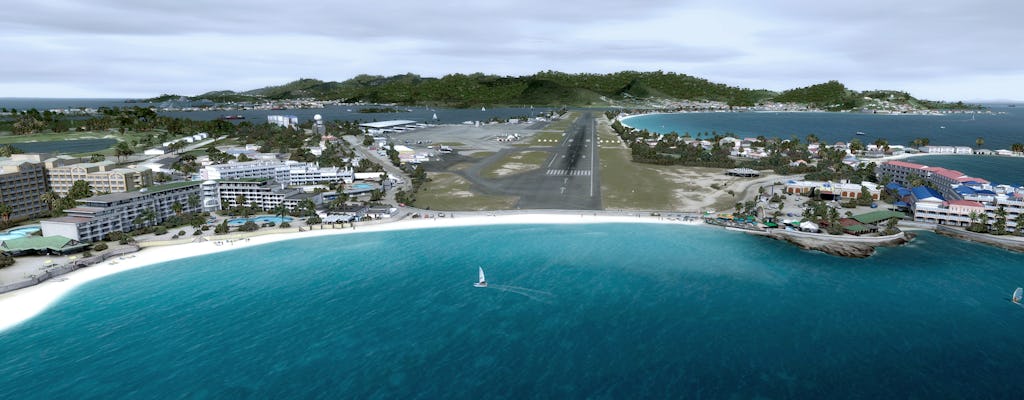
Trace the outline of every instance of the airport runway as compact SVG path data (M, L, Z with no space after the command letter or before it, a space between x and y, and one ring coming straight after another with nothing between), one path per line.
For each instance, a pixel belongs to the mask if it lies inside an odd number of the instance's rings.
M551 153L541 169L496 180L488 180L480 179L477 167L467 171L467 178L488 192L519 196L518 209L566 209L597 210L601 209L599 165L596 137L596 122L590 112L586 112L567 129L561 142L555 147L536 147L504 150L494 157L498 159L508 152L517 151L534 151L543 150Z

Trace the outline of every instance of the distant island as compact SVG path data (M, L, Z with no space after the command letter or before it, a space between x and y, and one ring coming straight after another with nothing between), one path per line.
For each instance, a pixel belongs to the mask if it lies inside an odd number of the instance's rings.
M887 90L857 91L849 89L838 80L779 92L762 89L739 88L688 75L662 71L648 72L625 71L607 74L572 74L553 71L546 71L526 76L500 76L482 74L450 74L439 78L423 77L412 73L392 76L360 75L342 82L326 82L315 79L300 79L283 85L238 92L228 90L214 91L195 96L167 94L138 101L145 102L189 101L207 101L219 103L250 102L296 99L330 100L351 103L426 105L465 108L488 105L613 106L636 107L655 106L673 101L714 101L724 103L731 107L748 107L765 103L794 103L829 111L868 110L980 109L979 105L922 100L900 91Z

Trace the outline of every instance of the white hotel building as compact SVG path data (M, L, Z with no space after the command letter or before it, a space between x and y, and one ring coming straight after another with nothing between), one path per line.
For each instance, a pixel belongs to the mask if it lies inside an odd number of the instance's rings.
M78 206L64 211L67 216L43 220L40 224L43 236L61 235L82 242L92 242L103 240L104 236L115 231L128 232L146 225L156 225L175 215L173 205L177 203L182 205L182 212L201 212L201 205L192 208L189 200L193 195L198 199L200 195L200 182L181 182L147 188L140 191L99 195L80 200ZM142 215L147 210L152 210L155 215L154 220L136 224L136 218Z
M354 175L352 170L335 167L321 167L312 163L304 163L288 160L290 161L253 161L211 165L203 168L200 172L201 179L205 181L212 180L269 179L288 185L305 185L323 182L335 182L342 181L346 183L352 183Z

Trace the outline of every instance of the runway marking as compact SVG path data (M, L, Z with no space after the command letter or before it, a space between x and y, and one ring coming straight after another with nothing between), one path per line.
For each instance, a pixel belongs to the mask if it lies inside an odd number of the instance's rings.
M553 176L591 176L593 171L589 170L576 170L554 169L546 169L546 175Z

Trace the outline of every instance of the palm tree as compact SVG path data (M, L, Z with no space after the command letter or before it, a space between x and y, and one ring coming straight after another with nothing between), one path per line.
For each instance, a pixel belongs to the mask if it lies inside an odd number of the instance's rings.
M996 219L994 224L995 230L996 235L1004 235L1007 233L1006 229L1007 217L1007 213L1004 205L1000 205L995 212Z
M194 194L192 194L188 196L188 200L187 200L189 207L191 210L195 210L199 208L200 204L201 204L199 196Z
M184 206L179 201L175 201L171 206L171 209L176 213L174 214L179 215L182 213Z
M977 226L979 218L979 213L976 212L976 211L972 211L969 213L970 225L968 226L968 230L975 231L977 230Z
M978 137L976 140L976 147L980 148L984 145L985 141L983 137Z
M61 198L61 197L52 190L40 195L40 200L47 205L52 214L56 210Z
M0 203L0 223L5 227L10 224L10 217L14 210L11 206L5 203Z

